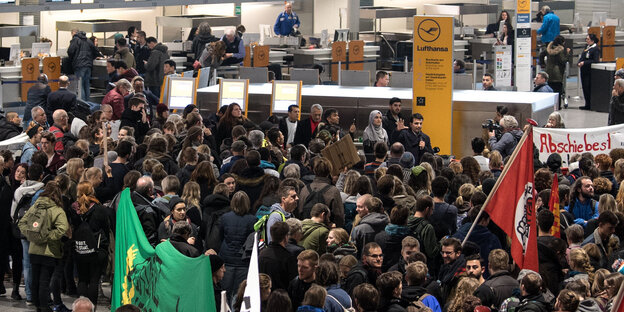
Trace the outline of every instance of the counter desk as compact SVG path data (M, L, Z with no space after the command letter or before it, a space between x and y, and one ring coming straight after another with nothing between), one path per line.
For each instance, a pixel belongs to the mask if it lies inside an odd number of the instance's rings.
M516 117L521 125L526 124L526 118L533 118L541 125L545 124L556 103L557 95L553 93L455 90L453 96L453 153L458 157L472 154L470 142L473 137L482 136L481 124L487 119L494 119L497 105L505 105L511 114ZM348 128L354 119L359 130L355 137L359 137L367 125L370 111L377 109L383 114L387 112L389 99L396 96L402 100L402 115L406 117L412 115L412 88L402 88L350 87L342 86L320 85L309 86L305 84L302 89L302 119L307 118L312 104L319 103L325 108L336 108L340 113L340 124L343 130ZM249 106L248 117L257 124L269 117L272 84L250 84L248 104ZM205 113L212 113L216 111L218 98L219 85L198 89L197 103L200 110ZM427 122L435 122L436 116L425 116L424 127L426 134Z
M315 64L319 64L324 67L324 71L321 77L323 81L331 80L331 62L332 58L331 56L332 48L320 48L318 49L297 49L293 50L294 63L294 67L310 67ZM378 46L364 45L364 70L368 71L372 74L370 75L373 83L374 81L377 66L376 61L379 56L380 47ZM348 44L347 46L347 54L348 52Z
M591 110L599 112L609 112L610 108L611 92L613 88L615 71L616 71L616 63L595 63L591 65Z

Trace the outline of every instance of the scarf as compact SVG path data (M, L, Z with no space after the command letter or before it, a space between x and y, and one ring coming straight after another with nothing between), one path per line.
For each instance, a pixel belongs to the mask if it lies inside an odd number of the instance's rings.
M385 130L382 125L376 126L373 124L374 119L378 114L381 115L381 112L378 110L373 110L369 115L369 124L364 131L363 138L364 141L368 140L374 142L387 142L388 140L387 132Z

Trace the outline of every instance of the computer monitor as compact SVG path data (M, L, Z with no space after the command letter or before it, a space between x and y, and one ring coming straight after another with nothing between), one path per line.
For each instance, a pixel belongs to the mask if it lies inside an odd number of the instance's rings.
M274 80L273 83L272 99L271 108L271 113L288 113L288 107L292 105L296 105L301 106L301 95L302 81L278 81Z
M170 109L183 109L190 104L194 104L195 98L196 87L195 86L195 79L191 77L173 77L173 76L169 78L169 84L168 101Z
M348 41L348 39L349 29L336 29L334 35L334 42L339 41Z
M50 55L51 44L48 42L44 42L42 43L32 43L31 52L32 57L38 57L41 53L41 56L48 55Z
M237 103L241 108L241 110L247 114L247 104L248 94L249 80L245 79L221 79L219 89L219 108L225 105L228 105L232 103Z

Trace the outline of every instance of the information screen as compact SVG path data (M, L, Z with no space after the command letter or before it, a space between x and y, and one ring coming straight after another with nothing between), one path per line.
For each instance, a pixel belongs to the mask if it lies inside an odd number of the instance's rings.
M169 87L169 109L183 109L190 104L194 104L195 79L191 78L175 77L171 77Z
M236 79L221 79L219 98L220 98L219 107L220 108L225 105L228 105L232 103L236 103L240 105L242 111L246 113L246 106L248 90L248 80Z
M296 105L300 106L301 81L274 81L273 92L272 113L287 113L289 105Z

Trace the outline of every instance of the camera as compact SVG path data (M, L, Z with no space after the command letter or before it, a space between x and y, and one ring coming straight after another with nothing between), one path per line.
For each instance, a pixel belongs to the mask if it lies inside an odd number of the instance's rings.
M499 140L502 136L503 128L496 122L492 119L487 119L486 122L481 125L483 129L487 129L488 132L494 131L496 139Z

